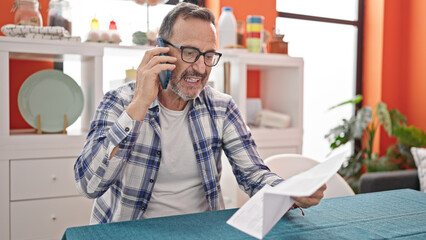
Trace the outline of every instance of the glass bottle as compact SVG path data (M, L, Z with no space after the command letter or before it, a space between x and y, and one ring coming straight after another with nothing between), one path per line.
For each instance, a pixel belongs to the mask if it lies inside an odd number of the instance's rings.
M48 19L48 26L60 26L65 28L70 34L71 36L72 32L72 26L71 9L70 4L68 0L50 0L49 4Z
M13 11L15 11L14 20L14 24L18 25L42 26L42 19L41 15L39 11L39 4L38 0L15 0L14 2L14 6Z

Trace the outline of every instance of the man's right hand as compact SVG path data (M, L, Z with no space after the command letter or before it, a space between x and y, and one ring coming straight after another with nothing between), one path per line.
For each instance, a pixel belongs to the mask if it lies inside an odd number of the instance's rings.
M134 96L126 111L129 116L134 120L143 121L149 107L158 95L161 88L160 81L158 75L162 70L174 70L176 66L173 64L178 60L174 57L170 56L160 56L159 53L167 53L170 49L167 47L157 47L147 51L144 56L137 70L136 82ZM109 159L111 159L118 151L118 144L110 154ZM165 63L167 64L160 64Z
M167 70L171 71L175 69L176 65L174 64L177 60L177 58L170 56L160 56L161 53L168 53L169 49L168 47L157 47L146 52L137 70L136 83L134 96L126 111L133 120L142 121L145 117L148 108L158 95L161 88L160 81L158 75L161 71ZM160 64L165 63L167 64Z

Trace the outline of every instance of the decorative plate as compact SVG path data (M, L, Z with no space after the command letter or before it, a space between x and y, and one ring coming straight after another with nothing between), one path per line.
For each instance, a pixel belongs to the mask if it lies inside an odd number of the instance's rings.
M28 124L37 129L38 121L37 117L40 113L41 130L44 132L59 132L63 130L64 126L64 115L67 114L67 127L74 123L78 118L82 112L84 101L82 90L76 82L69 76L58 70L43 70L33 74L27 78L20 88L18 95L18 103L19 109L24 119Z

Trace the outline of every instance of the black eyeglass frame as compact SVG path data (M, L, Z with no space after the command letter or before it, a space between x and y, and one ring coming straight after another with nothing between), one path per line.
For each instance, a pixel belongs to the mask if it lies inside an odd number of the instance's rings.
M215 51L210 51L202 52L198 49L193 47L177 45L169 42L165 40L163 40L164 43L172 46L181 50L181 60L187 63L193 63L197 62L200 56L203 55L204 59L204 64L209 67L213 67L217 65L219 62L222 55L223 54ZM184 60L183 53L184 53L184 49L191 49L197 51L198 53L198 54L193 62ZM206 63L206 57L205 55L209 53L214 53L214 54L219 56L217 61L216 64L212 65Z

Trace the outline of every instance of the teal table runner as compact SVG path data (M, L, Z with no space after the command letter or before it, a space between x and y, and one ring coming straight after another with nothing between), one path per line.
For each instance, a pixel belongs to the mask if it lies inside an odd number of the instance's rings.
M293 210L287 213L263 239L426 239L426 194L415 190L404 189L391 191L355 195L355 196L325 199L317 206L304 210L306 216L302 216L299 210ZM63 240L77 240L115 239L119 240L134 239L238 239L256 239L226 224L227 221L237 209L227 210L150 219L68 228L63 236Z

